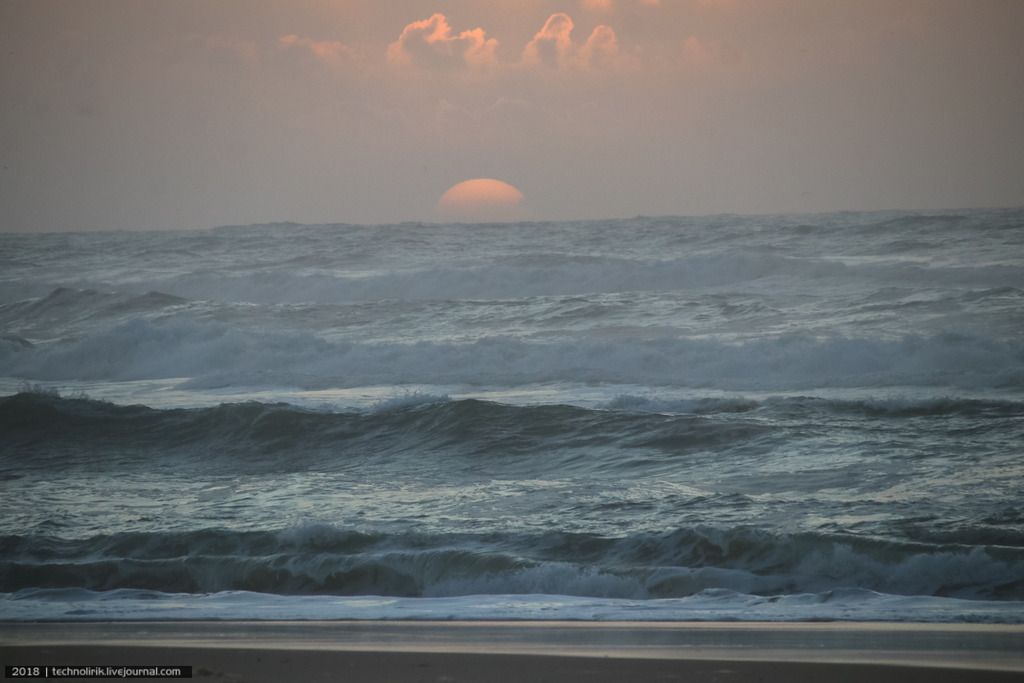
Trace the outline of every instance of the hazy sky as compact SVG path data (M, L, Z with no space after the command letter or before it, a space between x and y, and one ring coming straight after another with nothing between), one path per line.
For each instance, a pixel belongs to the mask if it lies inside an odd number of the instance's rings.
M434 219L436 201L450 186L469 177L495 177L519 187L528 217L546 219L719 212L768 212L1024 205L1024 1L799 0L280 0L0 0L0 230L184 228L281 220L305 222L382 222Z

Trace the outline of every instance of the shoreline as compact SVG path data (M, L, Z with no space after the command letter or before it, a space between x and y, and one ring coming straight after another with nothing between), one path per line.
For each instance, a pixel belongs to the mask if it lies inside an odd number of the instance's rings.
M533 622L499 621L447 622L407 621L279 622L251 621L149 622L0 622L0 659L4 665L192 665L195 677L212 676L233 681L332 680L377 681L592 681L641 680L810 681L828 677L846 681L1010 681L1024 677L1024 625L883 623L879 622Z

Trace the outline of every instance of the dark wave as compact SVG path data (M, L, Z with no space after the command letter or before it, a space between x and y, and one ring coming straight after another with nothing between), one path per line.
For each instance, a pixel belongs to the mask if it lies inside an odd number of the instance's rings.
M751 528L720 529L691 528L658 534L638 534L617 538L571 533L451 535L365 533L317 525L277 531L232 531L211 529L177 533L125 533L74 540L40 536L0 536L0 591L65 588L93 590L137 589L193 593L239 590L283 594L374 595L422 597L480 594L549 594L638 599L684 597L714 588L760 595L788 595L858 588L890 594L1017 600L1024 598L1024 549L906 542L813 533L782 534Z
M205 408L158 410L139 405L124 406L83 398L63 398L56 394L34 391L0 398L0 454L23 462L52 451L68 458L91 459L113 450L121 454L194 454L205 460L222 456L299 465L303 456L351 458L408 452L441 452L481 457L586 451L593 467L605 453L613 453L612 461L638 448L670 454L724 448L778 435L782 439L784 427L762 418L797 417L826 421L838 415L886 419L975 417L1016 419L1024 415L1024 402L950 397L927 399L830 400L811 397L786 397L762 399L720 398L669 400L623 395L597 410L565 405L512 406L472 399L458 400L414 396L411 400L399 399L369 411L329 412L303 409L289 404L241 403Z
M435 451L480 457L585 450L594 456L588 465L599 466L603 448L650 449L666 453L683 453L750 441L773 431L770 426L742 421L723 422L692 415L663 415L594 410L562 405L516 407L472 399L453 401L445 399L401 402L372 411L335 413L306 410L286 404L240 403L207 408L158 410L142 406L122 406L81 398L64 398L43 393L22 393L0 399L0 452L25 461L52 451L64 458L102 458L112 450L137 453L141 459L159 453L195 454L201 461L226 455L294 467L305 457L357 458L372 455ZM567 466L553 457L545 460L549 466Z
M607 409L624 411L664 413L687 413L699 415L757 413L769 413L773 415L850 415L879 418L954 417L1024 417L1024 402L1007 400L956 397L868 399L861 400L827 399L816 397L772 397L761 400L738 398L664 399L626 394L619 396L605 405Z
M1024 403L1017 401L952 397L938 397L929 399L828 400L815 398L778 399L772 402L779 410L808 412L820 410L838 414L883 418L972 417L998 418L1024 416Z

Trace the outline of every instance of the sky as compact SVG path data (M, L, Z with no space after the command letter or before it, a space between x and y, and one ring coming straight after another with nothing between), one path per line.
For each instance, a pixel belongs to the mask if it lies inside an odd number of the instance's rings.
M523 219L550 220L648 215L1018 206L1024 202L1024 3L1019 0L417 0L65 0L0 0L0 231L194 228L273 221L375 223L438 220L437 199L454 184L473 178L497 178L521 190Z

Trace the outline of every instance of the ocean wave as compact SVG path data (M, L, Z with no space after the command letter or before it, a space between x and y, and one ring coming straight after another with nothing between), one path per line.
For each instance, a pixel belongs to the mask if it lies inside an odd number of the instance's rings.
M715 250L674 258L565 253L505 254L499 259L478 259L462 263L440 262L416 267L391 265L361 271L343 267L315 267L316 254L301 257L310 263L287 263L280 267L224 268L180 268L188 272L164 277L84 277L71 281L53 280L21 283L25 296L34 296L45 288L56 290L38 300L5 304L19 307L26 316L38 309L68 304L73 286L91 294L92 301L79 294L79 305L97 306L112 290L142 297L149 291L177 299L268 304L333 304L390 300L503 300L529 297L614 292L663 292L763 288L767 279L812 286L860 283L867 287L882 284L942 287L969 287L991 289L1017 286L1024 278L1024 267L1008 264L924 264L916 260L896 261L892 250L885 252L889 259L836 259L780 253L773 249ZM173 304L173 299L149 302L149 306Z
M878 398L855 400L797 396L779 396L756 400L742 397L714 398L687 398L681 399L621 394L601 407L611 410L673 414L695 414L748 413L759 410L792 415L841 414L880 418L949 417L953 416L994 418L1024 416L1024 402L1007 400L969 398L954 396L945 396L925 398Z
M298 470L314 465L320 468L351 464L367 458L437 453L449 458L502 458L543 454L545 460L528 465L534 471L557 471L561 467L596 470L628 467L632 459L646 453L684 454L747 442L772 433L769 426L740 422L725 423L698 417L617 414L559 405L516 406L471 399L454 401L432 397L402 398L380 404L368 411L333 413L303 410L284 403L238 403L203 409L152 410L138 405L119 405L81 398L61 398L55 395L24 393L0 398L0 453L23 465L46 468L52 455L58 463L104 462L117 453L119 461L155 459L159 454L194 460L208 468Z
M209 471L302 471L311 467L330 470L358 465L370 459L439 456L450 467L464 467L488 457L493 466L560 476L570 472L619 473L651 458L716 451L725 459L734 448L770 449L793 437L790 422L830 424L837 414L884 420L970 418L1017 419L1024 414L1024 402L953 398L850 401L803 397L664 399L623 395L597 408L557 405L520 406L415 393L384 400L365 409L309 409L283 403L236 403L204 408L158 410L139 405L125 406L38 390L0 398L0 454L11 472L86 464L145 462L169 457Z
M510 386L548 382L597 382L756 390L844 387L909 386L1008 387L1024 385L1024 344L1019 340L1000 340L965 334L909 335L898 338L862 338L792 334L739 341L711 338L597 336L582 333L549 341L490 335L468 342L351 342L291 331L251 331L213 321L198 321L182 315L161 320L135 319L78 337L32 346L0 344L0 375L36 380L117 380L190 378L185 386L193 388L271 385L311 388L413 384Z
M1024 600L1024 549L915 543L812 533L787 534L750 528L719 529L695 528L614 538L559 532L540 534L445 535L368 533L317 525L279 531L243 531L209 530L175 533L126 533L75 540L35 536L0 537L0 592L64 588L93 590L140 589L193 593L241 590L265 593L439 597L480 594L548 594L630 599L680 598L718 589L753 595L794 595L843 590L875 591L889 594L995 600Z
M675 414L746 413L759 409L763 404L759 401L743 398L701 398L667 399L629 394L622 394L602 405L604 409L631 412L645 412Z
M139 405L122 405L37 390L0 398L0 453L15 462L45 467L45 456L55 454L61 462L103 461L113 451L136 460L168 455L197 459L211 467L293 468L338 466L366 458L430 453L477 458L546 454L537 471L557 471L577 454L587 454L570 468L622 468L645 453L680 454L719 450L725 453L730 447L787 438L786 427L774 422L778 417L827 422L837 415L899 420L960 417L1011 420L1024 415L1024 402L962 398L843 400L805 397L663 399L621 395L595 409L556 404L515 405L414 393L379 401L366 410L309 410L286 403L224 403L212 408L156 410Z
M666 453L683 453L747 442L772 432L769 426L740 422L725 423L696 416L670 416L618 413L561 405L511 406L470 399L456 401L430 396L402 397L359 412L326 412L300 409L286 404L224 404L211 408L156 410L141 406L121 406L82 398L66 399L50 394L24 393L0 399L0 451L17 461L43 466L45 454L56 453L61 462L103 460L114 450L143 459L169 453L209 463L220 458L241 459L251 467L298 468L315 461L321 468L333 462L387 454L439 452L450 455L505 458L522 454L546 454L542 467L553 470L566 465L556 454L582 452L588 454L576 467L602 468L626 466L631 451L650 450ZM63 446L75 446L72 455ZM229 462L218 466L237 467Z
M229 275L219 272L196 272L166 280L155 280L133 285L167 292L184 298L261 303L340 303L388 299L417 300L505 299L547 295L582 294L598 292L671 291L741 285L772 277L797 278L812 282L816 280L854 279L872 282L911 282L921 284L993 287L1012 286L1024 279L1024 268L1003 265L944 267L907 263L885 264L849 264L833 260L738 251L662 260L598 256L550 255L522 256L504 259L500 262L458 267L438 267L351 276L328 273L303 273L274 271Z
M45 296L26 299L0 305L0 323L7 325L24 324L49 325L59 329L63 325L89 317L107 318L169 310L187 304L187 300L163 292L153 291L139 293L56 287Z
M225 300L271 303L367 301L385 299L500 299L559 294L582 294L591 292L666 291L698 287L713 287L754 280L775 274L833 274L841 265L783 257L736 253L664 260L635 259L614 257L540 254L511 257L500 262L458 267L440 267L349 277L323 273L301 274L281 271L229 276L217 272L188 274L172 280L151 283L157 288L194 299L214 297Z
M13 593L0 593L0 610L7 621L86 621L305 620L500 620L557 621L568 620L641 622L646 621L874 621L930 623L1022 623L1021 602L970 600L929 596L900 596L855 589L788 595L760 596L722 589L711 589L683 598L633 600L544 594L508 594L443 597L438 598L371 596L284 595L242 591L192 594L139 589L116 589L108 591L58 588L54 589L27 589Z

